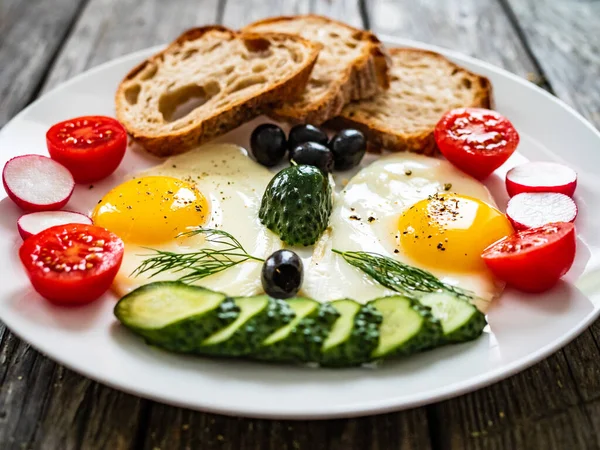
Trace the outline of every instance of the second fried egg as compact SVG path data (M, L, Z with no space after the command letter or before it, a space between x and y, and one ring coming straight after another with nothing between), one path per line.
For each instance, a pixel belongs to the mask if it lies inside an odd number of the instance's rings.
M381 158L359 172L337 196L330 220L330 227L316 247L310 265L305 272L303 294L323 301L346 297L364 301L393 293L329 250L374 252L429 271L445 282L471 291L484 300L478 307L485 310L488 302L502 291L503 285L494 278L481 261L481 251L496 240L512 233L512 227L504 215L496 209L492 196L484 185L460 171L444 160L413 154L393 154Z

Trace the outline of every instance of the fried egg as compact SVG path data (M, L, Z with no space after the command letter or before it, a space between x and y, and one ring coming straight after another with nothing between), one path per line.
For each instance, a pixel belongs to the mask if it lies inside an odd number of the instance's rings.
M492 243L514 231L504 215L498 210L491 195L485 186L457 169L445 160L410 154L392 154L381 158L359 172L336 196L328 230L317 244L306 269L303 294L323 301L346 297L364 302L380 296L391 295L392 291L380 285L359 269L350 265L339 255L332 253L331 248L343 251L361 251L378 253L429 271L445 282L471 291L484 301L477 305L484 311L488 303L502 291L503 287L486 268L480 257L482 250Z
M113 189L102 198L92 213L94 224L107 228L122 238L125 243L125 254L120 270L112 285L118 295L123 295L144 284L154 281L179 279L183 273L169 270L152 277L149 272L134 276L134 271L153 252L149 249L178 253L190 253L215 244L206 241L204 234L187 237L180 234L202 227L227 231L238 240L249 254L263 259L282 246L279 238L260 223L258 212L263 193L273 175L269 170L250 159L243 148L230 144L210 144L168 159L162 164L137 174ZM253 295L262 292L260 272L263 263L255 261L247 261L200 280L194 283L232 295Z

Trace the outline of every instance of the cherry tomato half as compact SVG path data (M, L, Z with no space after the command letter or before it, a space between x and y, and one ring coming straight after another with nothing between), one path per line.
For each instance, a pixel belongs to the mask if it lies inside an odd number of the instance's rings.
M576 237L574 224L559 222L545 225L541 227L528 229L502 239L485 249L482 255L483 260L496 276L514 287L523 291L535 293L544 291L551 288L571 267L575 258L576 246Z
M88 303L96 299L108 290L121 265L124 251L123 241L116 235L103 228L85 224L70 224L51 227L25 240L18 253L34 289L45 298L55 303L69 305Z
M46 135L47 146L51 158L59 162L69 169L77 183L87 183L101 180L114 172L119 165L125 153L127 145L127 134L125 128L115 119L103 116L86 116L76 118L55 124L48 131Z
M519 135L511 123L504 117L495 111L478 108L458 108L450 111L443 116L436 126L434 133L435 140L442 154L454 165L468 174L480 180L485 178L504 163L514 152L519 142Z

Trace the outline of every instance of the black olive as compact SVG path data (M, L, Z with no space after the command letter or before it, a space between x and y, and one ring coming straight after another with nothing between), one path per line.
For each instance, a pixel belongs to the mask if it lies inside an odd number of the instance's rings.
M327 135L324 131L317 127L309 124L303 124L292 127L289 133L288 144L288 148L291 150L301 144L308 142L315 142L323 145L327 145L328 139Z
M366 140L364 134L358 130L354 129L343 129L330 140L329 147L333 154L335 170L347 170L359 165L366 151Z
M301 165L311 165L317 167L324 173L332 172L334 162L333 155L329 148L321 144L313 142L308 142L301 144L290 151L289 155L290 161L292 160Z
M255 128L251 135L250 144L251 151L256 161L265 166L270 167L279 163L285 155L287 148L287 144L284 131L278 126L273 124L262 124Z
M274 298L284 299L292 297L296 295L300 288L303 280L303 265L301 259L297 254L289 250L283 249L275 252L268 257L264 263L262 268L261 279L263 288L266 294Z

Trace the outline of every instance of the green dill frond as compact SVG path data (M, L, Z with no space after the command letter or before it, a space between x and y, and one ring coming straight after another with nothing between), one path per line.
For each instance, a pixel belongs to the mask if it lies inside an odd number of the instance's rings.
M466 300L472 301L476 295L470 291L443 282L431 273L377 253L365 252L340 251L333 248L334 253L341 255L348 263L360 269L374 279L380 284L399 293L415 298L427 293L444 291Z
M251 260L263 262L263 259L248 254L239 241L232 235L222 230L206 228L200 228L195 230L178 235L178 237L188 237L200 234L205 235L205 240L213 245L194 252L178 253L153 249L148 249L153 254L143 255L148 257L130 274L135 277L149 272L149 279L168 270L173 273L183 272L177 280L186 283L192 283L246 261Z

